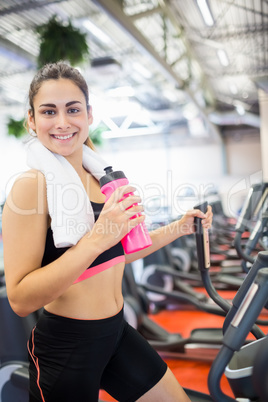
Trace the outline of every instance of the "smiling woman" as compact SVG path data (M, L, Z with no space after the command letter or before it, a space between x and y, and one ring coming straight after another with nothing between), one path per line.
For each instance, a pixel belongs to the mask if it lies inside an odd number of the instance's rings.
M28 147L28 159L31 170L22 175L14 184L5 205L3 216L3 231L6 285L10 305L17 314L24 316L43 307L43 312L32 332L28 345L30 365L30 402L82 402L86 401L97 402L100 386L121 402L127 401L154 402L189 402L188 398L165 363L147 341L124 320L123 309L122 280L125 264L144 257L185 234L191 234L195 215L203 219L203 227L210 227L212 219L211 207L205 214L198 210L190 210L181 219L150 233L153 245L140 251L125 255L121 241L134 227L144 222L143 207L134 187L128 184L117 188L107 201L101 192L98 180L104 173L103 167L107 167L96 152L84 144L88 141L88 130L92 120L92 112L89 103L87 86L84 79L77 70L63 63L45 65L36 75L30 87L29 98L28 127L35 131L37 136ZM59 201L67 192L68 206ZM41 165L49 166L46 175Z

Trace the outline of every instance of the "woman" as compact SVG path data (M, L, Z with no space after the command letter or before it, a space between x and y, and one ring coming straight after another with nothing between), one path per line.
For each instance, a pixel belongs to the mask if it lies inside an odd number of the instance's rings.
M30 402L93 402L98 400L99 389L103 388L119 401L176 401L185 402L189 399L161 358L139 334L123 320L123 299L121 291L121 282L125 264L144 257L182 235L193 233L193 221L195 216L202 218L203 228L211 227L212 215L210 206L205 216L200 210L191 210L181 219L150 233L152 245L144 250L125 256L120 241L134 226L144 221L143 209L139 195L123 196L136 190L130 185L119 187L104 205L105 198L96 179L82 164L84 142L88 144L88 128L92 121L92 116L88 101L88 90L84 79L78 71L63 62L45 65L35 76L30 86L29 97L28 127L35 132L39 143L56 156L61 155L78 175L88 195L97 220L89 231L73 246L56 248L53 242L51 227L51 215L47 195L49 184L40 170L32 169L18 178L7 199L3 215L3 232L6 286L11 307L19 316L25 316L44 306L44 310L29 339L30 383ZM104 269L98 271L97 257L105 262ZM83 277L85 271L93 274Z

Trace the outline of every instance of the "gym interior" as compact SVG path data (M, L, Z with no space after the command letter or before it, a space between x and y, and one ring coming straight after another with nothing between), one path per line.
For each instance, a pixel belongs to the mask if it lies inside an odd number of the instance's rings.
M197 206L206 211L206 206L211 204L213 213L212 227L207 233L203 231L197 218L195 233L178 239L148 256L126 265L123 280L124 312L126 320L142 334L166 362L192 401L268 401L268 341L267 337L268 307L268 157L268 4L266 0L56 0L7 0L0 4L0 217L7 197L17 176L28 170L25 149L29 136L24 124L28 109L27 98L28 87L42 60L43 33L54 21L55 29L68 28L79 34L76 41L84 40L86 44L79 61L73 62L87 81L94 118L89 133L96 149L107 160L112 161L114 170L123 170L142 198L149 232L172 222ZM4 249L0 219L0 402L28 402L27 340L40 312L21 318L12 311L7 297L5 281ZM46 43L54 55L59 48L59 60L72 58L71 48L80 47L76 43L69 45L56 31ZM107 392L100 390L99 401L116 401Z

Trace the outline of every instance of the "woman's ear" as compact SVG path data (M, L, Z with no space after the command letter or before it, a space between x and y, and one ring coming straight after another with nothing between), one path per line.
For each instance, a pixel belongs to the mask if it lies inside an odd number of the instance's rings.
M30 109L28 112L27 123L29 124L27 124L29 128L35 131L36 129L36 127L34 119L33 113Z
M90 126L93 122L92 107L90 104L88 107L88 122Z

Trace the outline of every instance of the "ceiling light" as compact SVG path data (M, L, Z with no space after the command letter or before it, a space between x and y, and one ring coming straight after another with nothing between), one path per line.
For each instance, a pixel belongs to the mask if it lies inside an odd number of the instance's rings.
M111 42L111 40L109 36L107 35L99 28L89 20L84 20L83 22L83 26L98 39L102 42L106 44L110 44Z
M217 54L221 64L225 67L229 65L229 60L226 53L223 49L218 49L217 52Z
M229 88L232 94L235 95L239 92L238 91L237 86L233 83L232 82L229 86Z
M137 62L133 62L135 63L132 63L132 68L133 68L140 74L144 77L144 78L149 79L153 76L152 75L149 69L143 65Z
M214 24L214 20L212 14L208 5L207 0L197 0L197 4L199 8L203 18L206 24L206 25L211 26L215 25Z
M245 110L243 106L239 104L237 104L235 105L237 113L242 116L243 115L245 114Z
M192 103L189 103L184 106L183 105L182 113L183 117L188 120L191 120L197 117L199 113L199 112L195 104L191 102Z

